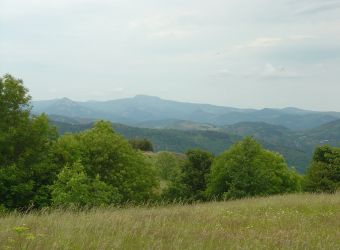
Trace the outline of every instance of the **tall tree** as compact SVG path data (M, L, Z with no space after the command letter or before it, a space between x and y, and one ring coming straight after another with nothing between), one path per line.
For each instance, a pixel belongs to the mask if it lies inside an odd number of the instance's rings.
M334 193L340 186L340 148L336 148L328 146L321 146L316 148L315 153L314 151L313 161L307 171L305 187L306 191L315 192L325 192Z
M210 172L211 165L213 161L214 157L211 153L198 149L189 150L186 154L187 156L187 160L183 167L183 182L186 188L187 197L196 200L201 200L206 198L204 193L206 188L208 173Z
M0 180L0 203L9 208L22 208L31 205L40 206L48 204L50 199L50 195L47 187L53 182L58 171L49 163L49 150L53 142L57 136L56 130L50 127L46 115L35 117L31 116L31 112L30 97L27 90L24 86L22 80L17 79L10 75L5 75L0 80Z

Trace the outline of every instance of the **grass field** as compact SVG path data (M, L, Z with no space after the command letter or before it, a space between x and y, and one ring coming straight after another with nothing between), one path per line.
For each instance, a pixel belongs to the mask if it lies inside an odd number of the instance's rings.
M223 202L215 202L191 205L170 205L163 207L105 208L93 209L89 211L77 212L56 210L36 213L20 214L14 213L0 216L0 249L333 249L340 249L340 194L333 195L318 195L302 194L279 196Z

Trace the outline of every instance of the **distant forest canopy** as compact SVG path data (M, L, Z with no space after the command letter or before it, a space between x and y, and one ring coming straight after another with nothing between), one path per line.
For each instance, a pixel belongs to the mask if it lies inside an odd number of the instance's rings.
M184 139L189 143L192 138L197 145L192 149L186 149L185 154L178 154L171 152L163 152L153 153L154 147L148 137L131 139L130 142L114 130L120 127L131 133L136 129L121 125L112 126L110 121L98 121L94 123L67 123L55 122L69 127L62 132L69 130L75 133L59 134L56 127L50 122L45 114L35 115L31 112L31 98L22 81L10 75L4 75L0 81L0 212L16 209L51 207L90 207L108 205L131 204L183 201L187 202L232 199L306 191L335 193L340 187L340 149L329 146L316 147L312 161L307 170L306 175L301 175L287 165L284 157L280 154L266 149L252 137L244 137L219 131L201 130L186 131L176 130L163 130L168 133L164 135L162 130L140 129L151 135L156 131L161 131L160 138L172 139L171 143L181 145ZM216 140L208 142L213 146L219 143L225 147L222 153L215 155L199 146L204 143L207 137ZM317 135L321 130L315 130ZM273 132L272 139L277 134ZM66 129L59 126L59 130Z
M120 134L129 139L142 138L148 138L152 143L155 151L170 151L183 153L192 148L200 148L209 151L216 155L220 154L234 143L247 136L252 136L267 149L281 153L285 158L289 166L294 168L303 173L312 160L313 152L316 146L327 144L334 146L340 146L340 119L314 129L302 131L293 131L281 126L267 124L265 123L245 122L232 125L226 126L218 130L205 130L199 129L193 130L173 129L155 129L135 127L114 123L112 125L115 130ZM67 132L79 132L91 128L94 123L87 120L72 118L62 116L50 115L49 117L53 125L57 127L59 133L63 134Z

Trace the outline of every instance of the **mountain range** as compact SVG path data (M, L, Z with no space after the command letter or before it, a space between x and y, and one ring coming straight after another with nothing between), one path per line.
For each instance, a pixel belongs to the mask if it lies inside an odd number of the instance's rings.
M241 122L264 122L270 124L283 126L293 130L298 130L315 128L321 125L340 119L340 112L323 112L311 111L294 108L272 109L267 108L259 110L253 109L244 109L228 107L216 106L208 104L198 104L172 101L150 96L139 95L135 97L108 101L97 101L77 102L66 98L44 101L37 101L33 102L33 112L38 113L45 113L51 115L60 115L80 119L105 119L115 123L121 123L134 126L156 128L177 128L176 123L186 123L190 129L191 124L210 128L230 125Z

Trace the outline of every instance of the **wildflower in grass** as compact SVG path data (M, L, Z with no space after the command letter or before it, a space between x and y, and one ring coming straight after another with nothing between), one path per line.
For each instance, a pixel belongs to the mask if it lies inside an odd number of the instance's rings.
M31 229L29 228L24 225L22 226L18 226L13 228L13 230L19 234L23 234L22 233L27 231Z
M36 237L31 233L29 233L25 235L25 239L30 240L34 240Z

